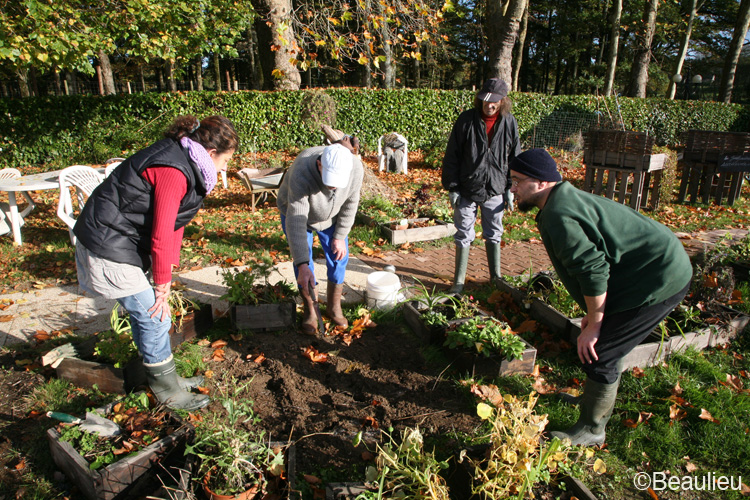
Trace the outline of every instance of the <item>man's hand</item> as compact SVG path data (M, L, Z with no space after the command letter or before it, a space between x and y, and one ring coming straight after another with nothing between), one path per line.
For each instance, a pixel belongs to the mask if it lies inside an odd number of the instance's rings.
M300 293L305 296L309 295L309 286L315 287L315 278L313 273L307 263L298 266L298 271L297 282Z
M506 188L504 197L505 203L505 210L512 212L514 209L514 194L509 190L511 189L507 189Z
M458 191L453 191L449 192L449 197L451 208L455 210L456 206L459 204L460 200L460 195Z
M331 246L335 260L339 261L343 259L347 255L348 249L345 240L333 238Z
M155 285L155 304L147 311L151 313L152 318L159 316L159 320L163 322L167 320L171 317L168 301L169 294L170 292L171 282Z
M594 361L598 360L598 356L595 350L595 345L598 341L600 334L600 329L601 323L594 324L588 321L588 317L583 317L581 326L582 330L577 340L577 350L579 358L583 364L589 364Z

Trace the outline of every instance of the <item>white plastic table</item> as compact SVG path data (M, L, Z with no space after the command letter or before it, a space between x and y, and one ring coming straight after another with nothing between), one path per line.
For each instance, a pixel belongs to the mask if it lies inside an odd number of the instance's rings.
M48 172L21 176L14 179L6 179L0 180L0 192L7 192L9 201L10 219L14 242L15 245L22 245L21 228L21 218L17 208L16 197L16 192L25 192L46 190L59 189L59 176L62 170ZM101 168L97 171L104 172Z

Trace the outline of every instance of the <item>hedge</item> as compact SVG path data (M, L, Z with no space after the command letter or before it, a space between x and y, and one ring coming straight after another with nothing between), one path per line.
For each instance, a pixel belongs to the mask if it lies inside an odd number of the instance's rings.
M174 116L191 112L199 117L211 114L223 114L234 122L240 137L239 152L283 150L321 144L321 134L303 125L300 118L300 103L305 91L261 92L205 92L157 93L110 96L59 96L18 99L0 99L0 159L5 167L44 166L48 168L80 163L86 164L101 163L110 157L127 155L159 138ZM750 107L703 101L677 101L662 99L605 98L590 96L551 96L539 94L512 93L514 112L525 140L559 132L559 117L573 116L586 127L599 124L611 117L622 120L628 130L646 131L655 135L659 144L674 145L678 143L680 132L690 129L733 131L750 131ZM379 136L390 131L397 131L410 139L410 150L445 144L450 129L458 114L472 105L474 93L470 91L423 90L416 89L385 90L338 88L325 90L338 104L336 128L355 134L373 150Z

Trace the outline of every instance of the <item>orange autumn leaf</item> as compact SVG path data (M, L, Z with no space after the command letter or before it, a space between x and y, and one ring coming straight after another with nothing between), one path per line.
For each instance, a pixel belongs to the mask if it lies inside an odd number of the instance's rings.
M204 394L208 395L210 391L209 390L207 387L198 386L200 387L197 387L198 392L202 393L200 394Z
M718 286L718 282L717 277L715 272L709 275L705 275L703 285L707 288L717 288Z
M215 361L223 361L225 358L225 353L223 349L216 349L213 354L212 356L212 360Z
M217 340L210 344L210 347L216 349L224 347L228 344L227 343L225 340Z
M14 315L0 315L0 322L9 322L13 320L14 319Z
M261 364L266 358L263 353L261 353L252 361L257 364Z
M528 332L531 333L535 332L537 328L537 323L535 320L529 319L524 321L517 327L516 332L520 334Z
M699 416L700 419L702 419L710 421L716 424L719 424L720 422L719 420L712 416L710 412L709 412L703 408L701 409L701 413Z
M316 363L320 363L328 361L328 353L321 353L316 349L312 346L308 346L310 347L305 348L303 352L303 356L307 357L307 358Z
M682 394L683 392L683 390L678 381L678 384L677 382L673 388L672 387L671 393L678 396Z
M639 367L634 367L631 372L632 376L636 378L641 378L645 377L645 373L643 369Z
M678 421L682 420L687 417L687 412L684 410L679 408L678 405L675 404L670 407L670 419Z
M315 476L307 474L304 474L303 476L305 480L308 484L316 485L322 483L321 479Z
M365 417L362 422L362 427L370 427L374 429L378 429L379 427L378 423L374 417Z

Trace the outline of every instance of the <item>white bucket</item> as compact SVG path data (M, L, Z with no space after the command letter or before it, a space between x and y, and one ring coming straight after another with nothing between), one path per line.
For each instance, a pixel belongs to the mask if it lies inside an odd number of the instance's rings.
M368 307L381 309L393 307L399 299L400 281L397 275L393 273L384 271L376 271L368 275L366 293Z

